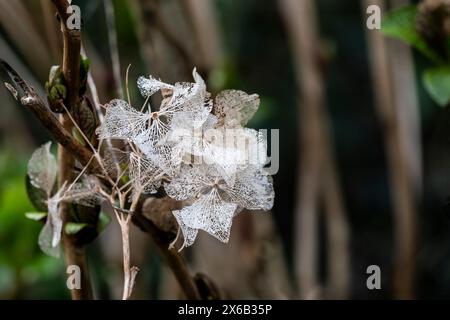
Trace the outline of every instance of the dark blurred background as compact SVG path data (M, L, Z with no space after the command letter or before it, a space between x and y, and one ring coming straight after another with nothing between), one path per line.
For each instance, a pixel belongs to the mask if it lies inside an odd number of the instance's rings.
M322 88L321 103L329 138L325 145L319 140L300 140L304 124L302 107L306 103L298 70L303 60L296 55L295 33L281 1L270 0L126 1L78 0L83 19L83 39L102 104L117 96L105 8L113 6L122 79L124 83L126 66L131 63L129 88L136 105L141 104L135 84L137 76L153 74L169 82L191 79L188 71L196 65L214 94L227 87L261 95L261 106L250 127L280 129L280 169L274 178L276 195L275 205L271 213L237 217L231 242L227 245L218 244L206 237L186 254L194 270L203 270L225 287L230 297L257 298L342 298L365 299L395 298L396 232L388 157L386 153L387 131L377 112L376 98L379 93L372 80L364 1L352 0L313 0L317 18L316 43L310 43L317 52ZM0 299L68 299L69 294L65 286L64 262L44 255L36 244L41 224L25 219L24 212L33 211L25 192L26 165L33 149L51 139L38 121L11 98L6 90L0 90ZM417 231L413 257L415 266L412 294L417 298L450 298L450 264L449 207L447 198L450 194L450 118L447 110L437 107L426 94L418 76L428 62L414 52L410 69L419 115L418 157L421 181L414 198ZM299 205L301 172L308 153L321 148L330 148L347 231L349 263L342 277L349 280L341 293L332 292L333 247L330 243L327 196L319 194L315 210L316 223L309 226L315 230L314 265L315 283L311 293L297 294L302 285L298 283L298 240L301 236L296 217ZM50 66L61 63L61 40L49 0L0 0L0 57L8 62L42 94ZM118 298L121 288L121 249L117 226L114 220L108 228L89 248L89 261L97 298ZM177 286L147 236L136 229L133 233L133 258L140 267L136 299L179 297ZM368 290L366 268L370 265L380 265L382 290ZM326 187L329 181L319 174L320 184Z

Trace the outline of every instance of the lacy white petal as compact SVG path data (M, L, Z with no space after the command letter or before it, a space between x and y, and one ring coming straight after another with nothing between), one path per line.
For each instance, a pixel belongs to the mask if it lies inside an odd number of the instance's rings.
M130 178L133 184L134 190L138 190L145 194L151 194L156 193L159 188L161 184L161 180L163 176L164 172L152 161L145 157L141 157L133 153L130 156Z
M186 231L188 234L185 238L192 239L189 236L190 229L199 229L205 231L224 243L228 242L233 218L237 205L232 203L227 203L222 200L217 190L213 189L207 194L202 196L193 204L182 209L174 213L178 221L180 221L180 227L184 225L183 234L184 236Z
M178 250L180 251L185 247L191 246L194 242L196 238L198 233L198 229L191 228L186 225L183 220L179 218L180 214L180 210L176 210L172 212L177 221L183 235L184 241L182 247Z
M215 166L229 186L233 185L237 172L243 170L248 166L254 166L262 168L265 164L267 159L267 145L262 133L252 129L244 128L237 128L235 129L214 129L214 131L222 134L224 138L209 142L204 142L203 158L206 163Z
M167 90L173 89L173 86L171 85L158 80L152 76L151 75L148 79L143 77L139 77L137 83L137 84L142 96L145 98L147 98L151 96L158 91L165 89L169 89Z
M200 193L203 188L211 181L211 178L202 166L196 166L192 167L188 165L183 164L180 171L179 175L172 178L171 182L165 185L165 190L168 195L172 198L176 200L184 200L188 199L193 198Z
M133 141L139 148L144 154L148 155L156 153L155 149L158 144L161 145L160 142L164 140L166 136L169 131L169 126L162 121L162 120L158 118L153 121L149 128L143 131L139 134L134 137Z
M194 68L193 74L195 83L176 83L170 101L166 104L162 105L159 113L168 117L171 118L178 112L184 112L186 117L189 119L191 128L200 128L207 119L212 109L212 104L209 100L209 94L206 90L206 86L204 81Z
M138 111L129 105L126 101L115 99L110 102L107 106L104 122L101 125L97 130L100 139L107 139L111 138L131 140L145 130L146 130L150 117L147 113L143 113Z
M275 194L274 191L272 177L266 174L263 169L254 166L250 166L243 170L238 172L234 185L230 186L223 184L221 188L229 198L228 200L237 204L241 207L251 210L270 210L273 206Z
M35 151L29 161L28 166L28 176L30 177L30 181L33 186L40 189L44 191L49 195L50 195L56 180L57 170L57 163L54 155L50 152L51 142L49 142L42 146Z
M266 163L267 159L267 143L262 132L247 128L236 128L225 130L225 143L227 147L234 148L239 151L239 158L236 159L240 168L244 168L248 165L263 167Z

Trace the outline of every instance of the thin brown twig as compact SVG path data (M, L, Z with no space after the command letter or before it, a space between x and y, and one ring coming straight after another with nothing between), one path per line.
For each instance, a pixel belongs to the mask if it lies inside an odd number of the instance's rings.
M299 87L303 100L301 104L301 134L303 157L299 173L299 193L296 216L297 222L296 258L300 295L304 298L318 298L322 293L317 270L318 256L318 229L319 201L321 195L325 203L328 247L328 278L327 293L329 297L341 299L347 297L349 280L348 269L350 256L349 251L349 231L345 207L336 167L334 163L334 149L330 133L330 126L325 105L325 99L323 73L320 67L320 51L318 45L320 39L314 1L310 0L297 1L293 0L280 0L280 7L287 24L296 65L296 74Z
M395 225L395 252L393 284L395 297L401 299L414 299L415 262L417 230L416 190L414 183L414 176L411 171L410 161L407 147L407 141L402 133L403 126L400 115L400 106L396 98L396 84L393 80L393 65L392 48L378 29L367 32L367 37L371 61L373 84L376 95L376 106L380 120L385 129L385 144L391 189L392 207ZM376 4L383 10L385 6L385 1L381 0L368 1L364 0L363 4L366 9L369 4Z
M124 97L121 76L121 69L120 60L116 27L114 6L111 0L104 0L103 2L104 6L107 26L108 32L108 36L109 48L112 64L114 82L118 96L122 100Z
M150 46L148 45L154 42L154 30L158 30L170 46L172 47L182 60L182 67L186 76L191 74L193 66L192 62L194 61L193 57L187 46L179 38L177 34L173 32L173 31L163 18L161 14L161 2L158 0L139 0L139 11L144 27L140 32L140 36L142 39L143 45ZM152 53L149 55L154 55L154 48L149 48Z

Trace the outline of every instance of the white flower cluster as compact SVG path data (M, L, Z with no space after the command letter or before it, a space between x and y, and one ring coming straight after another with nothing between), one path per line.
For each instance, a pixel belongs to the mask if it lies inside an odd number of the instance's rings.
M105 120L98 130L100 139L122 139L130 142L139 148L140 152L130 154L130 176L137 189L150 193L156 192L162 184L166 192L172 199L185 201L186 205L183 209L173 212L178 222L184 237L184 246L192 245L199 230L204 230L224 243L228 241L233 217L244 208L252 210L269 210L273 207L274 195L271 177L264 172L267 148L265 141L257 131L244 127L256 112L259 106L259 97L234 90L224 91L211 100L204 81L194 69L193 76L196 83L178 83L171 85L152 78L138 78L138 86L143 97L148 99L160 90L163 98L159 110L142 112L135 110L126 101L114 100L107 106ZM163 177L170 181L163 184Z

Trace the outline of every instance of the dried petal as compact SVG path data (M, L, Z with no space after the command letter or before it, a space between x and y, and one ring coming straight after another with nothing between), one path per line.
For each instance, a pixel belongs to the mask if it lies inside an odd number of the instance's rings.
M104 121L101 126L97 129L97 133L100 139L117 139L132 140L146 129L150 118L149 114L140 112L131 107L126 101L115 99L110 102L106 107L107 107Z
M193 204L173 213L179 223L181 229L185 240L183 247L191 245L194 241L197 233L196 230L200 229L205 231L224 243L228 242L232 223L232 219L237 206L236 204L224 202L216 189L212 189L208 194L202 196Z
M249 95L243 91L235 90L225 90L218 94L215 99L214 111L216 116L218 116L224 126L228 128L232 128L246 125L258 110L260 102L259 96L256 94Z
M234 185L232 187L225 184L220 186L224 192L226 200L237 204L241 207L251 210L270 210L273 206L275 194L274 191L272 177L265 173L264 169L252 166L250 166L243 170L238 172Z
M59 248L58 248L61 237L62 225L62 220L60 214L59 207L66 185L64 184L62 188L52 197L47 201L48 209L48 213L46 222L39 236L38 243L42 251L48 255L58 257L59 255Z
M206 90L206 86L204 81L194 68L193 75L195 83L176 83L170 101L162 106L159 113L170 118L177 112L183 112L188 121L189 121L190 127L196 128L200 128L206 120L212 109L212 104L209 98L209 94Z
M35 151L29 161L28 166L28 175L29 175L31 184L35 187L40 189L46 192L49 197L51 193L56 180L57 172L57 164L56 159L52 153L50 152L51 142L49 142L42 146Z
M160 186L164 173L156 164L149 159L144 156L140 156L134 153L131 153L130 158L130 178L133 184L134 190L146 194L151 194L156 193Z
M172 179L170 183L165 185L165 190L168 195L172 198L179 201L188 199L196 197L201 191L204 186L208 185L210 179L209 174L204 170L208 170L208 167L200 166L196 166L192 167L188 165L183 164L181 167L180 174Z
M146 98L150 97L158 91L166 89L167 90L173 90L174 87L171 85L158 80L152 76L149 76L149 78L141 77L138 78L137 84L142 96Z

